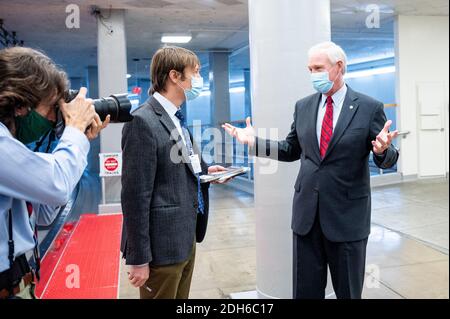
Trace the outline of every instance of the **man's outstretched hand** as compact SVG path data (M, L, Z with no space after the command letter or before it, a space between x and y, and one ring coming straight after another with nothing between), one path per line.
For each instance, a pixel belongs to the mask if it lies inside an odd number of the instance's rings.
M253 147L255 143L255 131L252 125L251 126L251 121L250 117L246 117L246 127L244 128L238 128L228 123L223 124L222 127L228 134L234 137L238 140L239 143L248 145L251 147Z
M392 124L392 120L388 120L385 124L384 127L381 132L377 135L376 140L372 141L373 149L373 153L377 154L378 155L382 155L385 151L385 150L389 148L391 144L393 139L398 136L398 130L392 131L394 132L389 132L389 129Z

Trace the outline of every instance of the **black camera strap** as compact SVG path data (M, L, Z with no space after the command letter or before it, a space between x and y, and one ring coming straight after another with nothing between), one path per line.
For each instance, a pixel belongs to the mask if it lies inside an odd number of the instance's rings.
M44 142L47 137L49 137L47 147L45 151L45 153L48 153L51 146L51 144L55 139L55 133L53 128L52 128L48 131L36 142L35 147L33 150L33 152L38 152L40 148Z
M40 256L38 246L39 246L38 237L37 227L36 224L34 225L31 224L31 217L33 213L33 207L31 203L30 202L26 202L26 206L28 214L30 221L30 227L34 230L33 234L33 238L35 245L33 251L33 253L34 263L31 263L31 265L34 270L35 275L37 280L39 281L40 279Z
M8 214L8 256L10 268L6 271L7 275L6 278L8 278L6 286L9 293L9 298L14 298L14 288L19 285L25 274L29 273L31 270L25 254L15 257L15 249L13 237L13 218L12 209L9 209ZM35 274L31 272L33 279Z
M16 279L12 277L14 276L13 275L14 255L14 250L13 229L12 212L10 208L8 216L9 214L8 230L9 234L8 245L8 257L10 265L10 281L11 283ZM12 283L9 287L10 292L11 296L13 293L13 287Z
M41 260L39 250L39 243L38 238L37 227L38 226L34 225L34 231L33 238L35 242L35 246L33 251L34 263L30 263L34 269L36 278L39 282L40 278L40 266ZM40 148L48 137L47 147L46 145L45 153L49 153L51 147L53 142L55 141L56 137L55 129L52 128L46 132L40 139L36 144L33 152L38 152ZM32 207L31 203L27 202L26 204L29 217L31 218L32 212Z
M35 271L36 278L39 282L40 278L40 266L41 260L39 250L39 244L38 239L37 226L34 226L34 232L33 237L35 242L35 246L33 251L34 263L33 267ZM44 134L36 144L33 152L38 152L44 141L48 138L47 146L44 153L49 153L53 141L55 141L56 137L55 129L52 128ZM29 217L31 217L32 211L32 205L28 202L26 203Z
M49 138L48 143L46 148L45 153L49 153L51 147L53 142L54 142L56 138L56 134L54 129L51 129L49 134Z

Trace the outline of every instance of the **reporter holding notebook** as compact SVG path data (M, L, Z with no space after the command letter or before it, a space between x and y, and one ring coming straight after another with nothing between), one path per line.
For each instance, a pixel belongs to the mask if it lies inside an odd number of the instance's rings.
M134 120L124 125L122 141L123 165L121 201L124 219L121 250L128 266L130 284L140 288L140 299L184 299L188 298L195 260L196 243L204 240L207 226L209 209L208 183L200 183L200 175L226 170L221 165L208 167L201 157L201 153L186 126L185 119L179 107L186 101L196 98L202 90L203 82L199 74L200 62L193 52L179 47L167 46L157 51L152 60L151 67L152 90L150 98L133 112Z

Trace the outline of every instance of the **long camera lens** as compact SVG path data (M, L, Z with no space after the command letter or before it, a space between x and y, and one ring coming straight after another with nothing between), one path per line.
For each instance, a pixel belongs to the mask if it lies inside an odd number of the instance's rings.
M93 100L93 105L94 103L96 113L97 113L103 122L106 118L109 114L111 118L111 122L120 123L132 121L133 117L130 113L132 106L131 102L128 98L128 94L124 93L125 94L115 94L108 97ZM74 99L77 96L78 92L77 90L69 90L66 94L65 102L68 103Z
M129 122L134 118L130 113L132 106L127 94L124 94L115 94L105 98L95 99L93 101L96 113L97 113L103 122L106 118L109 114L111 122L116 123ZM61 137L65 128L65 123L61 111L58 111L57 118L57 123L55 129L57 139ZM65 94L64 100L67 104L74 99L78 94L79 90L68 90Z

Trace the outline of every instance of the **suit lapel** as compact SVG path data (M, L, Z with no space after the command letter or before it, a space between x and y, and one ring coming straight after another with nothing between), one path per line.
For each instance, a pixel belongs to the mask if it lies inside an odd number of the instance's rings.
M320 156L320 152L318 143L317 130L317 119L319 107L320 107L321 95L322 94L318 93L314 96L312 104L314 107L310 109L310 113L308 117L308 118L310 125L310 129L309 129L313 134L313 138L309 139L311 144L310 145L311 149L312 149L318 163L322 162L321 161Z
M354 92L350 87L347 87L347 91L337 123L335 128L329 145L327 151L323 160L330 154L335 145L336 145L355 115L358 108L358 104L356 103L357 97Z
M160 121L170 135L170 139L173 140L179 151L181 152L183 161L189 168L192 174L195 176L194 170L190 162L189 157L189 153L186 147L178 130L170 117L160 103L153 97L151 97L149 103L153 108L156 114L160 116Z

